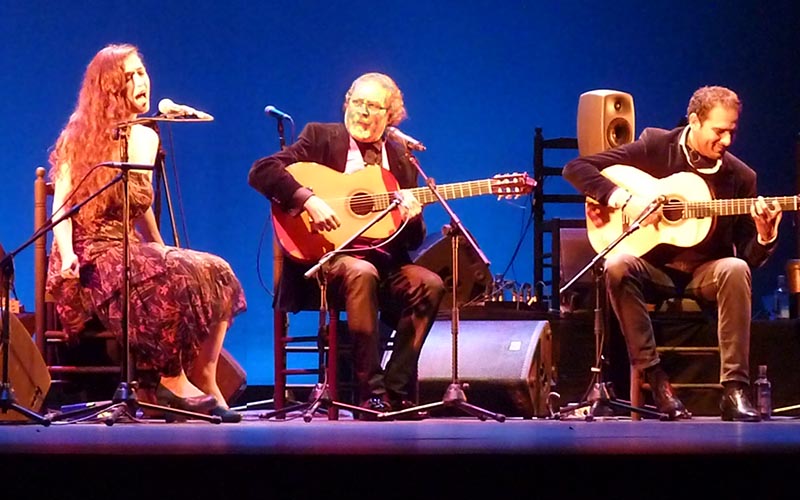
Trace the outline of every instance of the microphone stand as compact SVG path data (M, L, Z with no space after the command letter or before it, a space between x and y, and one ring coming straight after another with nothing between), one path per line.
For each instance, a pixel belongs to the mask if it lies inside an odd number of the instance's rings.
M295 411L304 410L303 417L304 422L310 422L321 405L336 409L346 409L356 413L368 413L379 419L389 414L336 401L336 387L330 388L328 380L335 375L336 364L325 361L324 366L324 380L316 384L309 397L307 402L288 406L259 416L262 418L267 419ZM308 279L315 275L320 289L320 302L318 336L320 340L325 333L328 310L326 269L330 260L349 246L358 238L397 207L400 203L399 198L394 198L385 209L338 247L322 256L317 263L304 273L304 277Z
M107 162L100 165L121 168L121 173L83 202L75 206L55 222L49 225L50 228L54 227L64 219L73 215L82 206L91 199L120 181L123 186L123 208L122 212L123 234L122 241L123 267L121 292L122 310L121 324L123 351L121 358L121 380L111 400L93 403L86 403L85 407L53 416L52 420L62 420L92 412L99 415L110 411L110 415L103 420L106 425L110 426L124 416L136 422L136 413L139 407L176 415L180 417L204 420L213 423L221 424L221 417L198 413L139 401L136 394L138 382L133 381L130 359L129 319L130 311L130 256L129 233L130 218L129 195L129 171L136 169L155 169L152 165L145 166L126 163L128 158L127 150L128 124L121 124L116 129L120 143L122 162Z
M483 421L490 417L499 422L504 422L506 418L503 414L492 412L480 407L468 403L464 391L464 385L460 381L458 375L458 355L459 309L457 295L459 282L458 277L458 258L459 237L462 235L488 268L489 262L456 215L439 192L433 180L426 175L419 163L412 153L408 143L404 143L406 150L405 156L415 167L429 188L450 217L451 223L446 232L451 241L452 297L451 316L452 354L452 375L451 382L445 392L441 401L381 414L379 418L391 419L405 414L442 407L454 407Z
M660 196L653 201L619 236L601 251L567 283L559 289L559 293L563 294L589 270L593 270L595 289L594 329L596 358L596 365L591 368L593 375L593 381L585 400L579 403L570 403L564 407L560 408L559 412L551 417L558 419L581 408L590 407L589 414L585 417L585 421L592 421L595 416L607 415L610 410L613 414L613 408L619 408L665 420L667 415L652 409L636 407L626 402L621 401L616 398L613 390L608 383L603 381L603 373L602 368L606 321L604 306L606 293L604 285L602 259L622 241L641 227L641 223L660 208L666 201L666 197Z

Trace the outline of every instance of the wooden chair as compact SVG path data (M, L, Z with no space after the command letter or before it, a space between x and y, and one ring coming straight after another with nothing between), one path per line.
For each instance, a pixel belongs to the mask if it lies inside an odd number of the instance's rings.
M649 305L657 342L657 350L664 364L684 368L689 380L677 378L670 384L678 391L713 390L722 389L718 382L697 382L703 378L700 369L694 368L719 361L719 352L715 332L704 336L710 324L708 314L702 311L696 302L690 299L675 299ZM547 230L552 232L553 295L555 303L550 308L560 307L561 314L591 309L594 300L592 271L588 271L564 296L558 294L558 288L585 266L595 254L589 243L585 227L579 227L582 221L562 220L555 218L547 222ZM649 387L643 379L642 371L631 367L629 371L631 406L644 407L646 399L645 392ZM632 420L641 420L641 414L632 411ZM605 313L613 318L613 311L609 310Z
M87 383L90 378L120 376L120 364L115 362L119 354L119 348L115 336L101 327L98 322L92 321L80 335L82 353L74 351L75 347L67 344L68 336L61 328L53 299L45 290L48 262L48 235L46 234L34 243L34 253L35 337L37 346L43 357L50 373L53 384ZM48 199L53 193L53 185L45 180L45 169L38 166L34 183L34 231L46 224L49 218L48 207ZM88 351L97 354L99 359L106 356L108 360L89 362L79 358ZM82 342L91 338L91 342Z
M717 342L715 324L709 317L708 313L701 310L697 303L690 299L674 299L654 307L651 316L656 337L657 351L670 377L672 386L677 392L702 391L721 391L722 387L718 380L720 351ZM645 403L645 390L649 390L649 386L644 380L642 370L630 367L630 399L633 406L642 407ZM640 420L641 416L633 412L631 420ZM715 366L718 370L701 369L705 366ZM705 377L709 377L709 381L701 381ZM682 373L675 373L677 369L681 369Z
M303 384L289 384L289 377L316 375L319 382L328 381L328 394L332 400L338 401L339 391L339 311L329 306L327 326L313 334L290 334L289 325L289 313L280 309L276 300L273 304L274 346L274 411L278 412L275 418L284 419L286 414L280 411L287 408L287 389L300 386ZM274 238L273 243L273 289L277 294L285 257L279 243ZM310 367L289 368L290 360L305 358L314 353L318 354L316 364ZM328 420L338 420L339 414L338 408L332 407L327 410ZM301 312L305 314L310 313L311 308Z

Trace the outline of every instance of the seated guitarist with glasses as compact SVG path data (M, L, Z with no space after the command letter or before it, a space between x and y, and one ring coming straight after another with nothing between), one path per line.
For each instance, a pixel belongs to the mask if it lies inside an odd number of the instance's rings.
M646 301L681 296L696 299L700 304L716 302L721 366L720 380L724 388L720 406L723 421L757 421L761 418L748 397L751 308L751 269L761 266L775 249L783 205L775 198L769 202L757 194L756 173L743 162L727 151L736 133L741 104L737 95L727 88L716 86L699 88L690 99L687 111L688 125L670 131L648 128L636 142L573 160L562 170L566 180L593 200L587 201L587 225L590 234L607 230L614 235L606 240L610 243L650 207L654 212L643 220L641 227L618 245L622 250L608 252L604 272L608 296L625 338L631 366L644 370L644 377L651 387L657 408L672 420L690 418L690 413L676 396L660 363ZM592 242L598 253L607 245Z
M412 386L421 349L435 318L444 293L443 282L437 274L412 263L408 252L421 244L425 235L420 203L409 189L417 186L417 170L405 155L405 148L384 139L385 127L398 125L406 115L402 93L391 77L378 73L367 73L357 78L346 93L344 104L344 123L308 123L294 144L279 152L256 161L249 172L248 183L272 202L273 209L292 215L307 215L310 229L307 241L284 241L297 231L276 222L276 235L287 256L276 295L276 307L292 312L308 306L306 301L319 295L308 285L314 285L315 279L306 280L303 275L322 256L314 253L314 245L320 241L321 253L331 250L320 236L343 228L349 208L337 210L302 183L287 168L302 162L323 165L317 177L329 169L342 174L355 174L370 165L379 173L391 174L399 186L400 206L384 219L405 221L405 226L382 246L374 248L376 242L355 240L356 252L336 255L324 268L331 305L346 310L348 327L354 342L354 366L362 407L380 412L397 411L412 408ZM385 371L380 364L378 317L380 311L381 319L396 328L393 351ZM371 214L353 223L353 235L375 216ZM402 415L407 418L423 418L423 412L409 412ZM286 225L299 224L300 217L288 217Z

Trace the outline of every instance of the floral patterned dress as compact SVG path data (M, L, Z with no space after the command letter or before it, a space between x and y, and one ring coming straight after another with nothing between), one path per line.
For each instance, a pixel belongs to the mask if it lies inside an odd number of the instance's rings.
M131 225L129 229L130 263L130 291L129 340L138 364L152 367L167 376L177 375L182 367L187 369L194 360L200 345L209 336L211 326L221 321L231 321L234 316L246 310L246 300L240 283L227 262L219 257L208 253L143 242ZM122 199L107 208L103 216L93 220L81 219L80 212L73 219L73 246L80 263L80 280L61 278L61 258L54 242L49 265L46 291L56 299L56 307L65 330L72 335L79 333L93 316L99 319L105 328L122 338L122 305L123 256ZM146 175L132 172L129 177L130 221L134 220L146 211L153 201L152 185Z

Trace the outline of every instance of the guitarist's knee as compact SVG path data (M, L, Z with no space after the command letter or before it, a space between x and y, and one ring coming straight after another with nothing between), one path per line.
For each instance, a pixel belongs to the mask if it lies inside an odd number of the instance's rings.
M611 287L622 282L624 278L634 275L639 266L640 259L634 255L626 254L616 254L608 257L604 265L604 274L607 284Z

